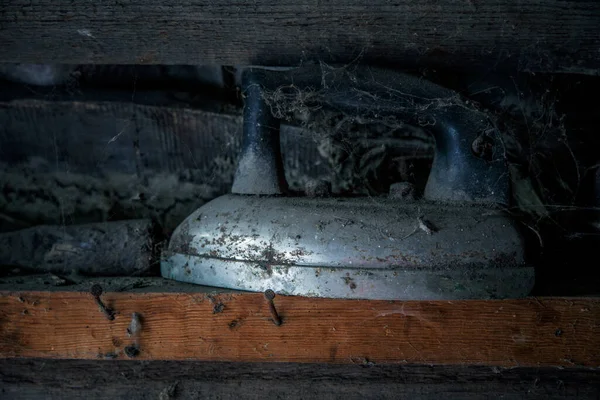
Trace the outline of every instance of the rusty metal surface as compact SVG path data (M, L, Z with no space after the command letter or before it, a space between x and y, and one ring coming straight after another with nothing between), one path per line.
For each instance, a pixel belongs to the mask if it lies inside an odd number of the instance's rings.
M502 212L489 207L428 202L408 202L379 198L309 199L227 195L208 203L187 218L175 232L161 267L163 276L182 281L245 290L264 290L269 288L288 294L351 298L432 299L517 297L527 295L533 284L533 269L525 264L522 242L514 223Z

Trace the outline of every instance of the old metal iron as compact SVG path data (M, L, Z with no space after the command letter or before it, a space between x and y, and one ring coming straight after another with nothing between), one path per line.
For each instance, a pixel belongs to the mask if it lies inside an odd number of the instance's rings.
M527 295L533 286L534 271L525 261L523 240L514 221L497 206L509 203L509 177L498 135L484 114L460 98L457 93L412 76L368 68L328 69L301 68L289 71L246 70L242 89L245 94L243 147L231 194L220 197L204 205L187 218L175 231L161 265L162 275L167 278L204 285L254 291L274 290L284 294L339 298L394 299L455 299L519 297ZM428 126L435 138L436 146L434 161L422 200L405 200L397 198L315 198L290 196L286 187L279 146L279 113L274 110L273 94L311 91L319 105L347 113L376 118L391 117Z

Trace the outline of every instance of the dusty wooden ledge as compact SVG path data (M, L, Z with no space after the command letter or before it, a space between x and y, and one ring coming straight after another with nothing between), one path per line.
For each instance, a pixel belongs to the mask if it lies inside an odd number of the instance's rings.
M281 327L273 325L263 294L149 293L105 293L102 297L105 303L116 311L116 318L111 322L102 314L90 294L83 292L13 292L1 291L0 296L0 358L35 357L58 359L97 359L190 360L251 362L309 362L375 364L386 363L461 364L503 366L569 366L600 367L600 299L533 298L520 300L399 302L320 299L278 296L274 302L283 319ZM137 340L138 354L130 358L124 350L137 342L127 331L135 311L142 316L142 328Z

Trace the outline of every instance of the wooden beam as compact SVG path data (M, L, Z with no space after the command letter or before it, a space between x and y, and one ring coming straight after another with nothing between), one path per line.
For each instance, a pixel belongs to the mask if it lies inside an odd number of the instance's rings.
M279 296L274 301L284 323L278 327L273 324L263 295L250 293L209 295L204 293L105 293L102 300L118 314L110 322L99 310L90 294L81 292L0 292L0 358L35 357L63 359L129 358L148 360L186 360L260 362L306 362L375 364L388 363L460 364L506 366L573 366L600 367L600 336L597 329L600 316L600 299L564 299L558 298L493 301L407 302L340 300ZM133 312L141 316L142 329L138 335L128 336ZM133 345L139 350L139 354L124 349Z
M347 63L353 61L396 63L404 67L417 65L450 66L454 68L507 67L523 70L598 74L600 63L597 41L600 36L600 4L595 0L467 0L460 2L452 0L400 0L393 2L385 0L325 0L259 0L251 2L233 2L229 0L189 0L184 2L165 0L101 0L90 2L79 0L45 0L41 1L5 0L0 11L0 62L65 63L114 63L262 65L294 65L308 61L324 61L328 63Z
M358 399L436 399L480 400L485 399L597 399L600 394L600 375L597 370L584 368L507 368L480 366L383 365L321 364L196 362L182 361L112 361L109 366L106 361L29 359L2 359L0 363L0 391L2 400L45 399L126 399L131 400L164 399L190 400L196 399L232 400L266 394L271 399L317 399L321 400Z

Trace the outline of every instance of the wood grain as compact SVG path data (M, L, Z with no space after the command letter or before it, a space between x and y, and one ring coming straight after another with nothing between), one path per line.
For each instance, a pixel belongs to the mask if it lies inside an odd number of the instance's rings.
M173 2L168 0L102 0L91 2L79 0L4 0L0 12L0 61L8 62L160 64L290 65L317 60L332 63L345 63L358 60L380 63L396 63L404 67L414 65L465 67L508 67L526 71L574 72L597 75L600 64L597 42L600 35L600 4L595 0L440 0L400 0L393 2L385 0L332 0L324 2L315 0L258 0L251 2L234 2L230 0L190 0Z
M0 195L1 211L24 223L16 229L38 224L61 224L63 212L70 224L87 223L110 219L153 218L168 231L172 230L186 217L204 203L230 191L241 145L242 119L239 115L220 114L197 109L195 105L160 107L129 103L111 91L105 94L111 101L80 100L54 101L27 99L0 101L0 177L4 190ZM320 155L313 133L284 123L281 130L284 164L288 182L293 189L300 190L307 179L329 175L328 161ZM423 151L413 150L423 142L416 142L405 153L422 157ZM38 160L38 165L32 166L30 159ZM159 104L161 99L148 95ZM131 93L127 92L127 100L131 100ZM426 165L426 159L417 165Z
M268 398L277 399L361 400L366 399L455 399L459 400L516 399L597 399L600 392L600 375L597 370L586 368L510 368L452 365L442 366L420 365L376 365L285 363L241 363L173 361L113 361L26 359L0 359L0 392L3 400L76 399L122 399L135 400L158 399L197 400L198 398L220 400L258 399L268 393ZM163 394L175 385L173 395L169 397Z
M305 362L375 364L389 363L461 364L507 366L600 366L600 336L597 331L600 318L600 299L535 299L491 301L421 302L355 301L279 296L274 300L284 322L279 328L272 323L262 294L226 294L106 293L103 300L118 313L114 322L105 319L89 294L78 292L3 292L0 297L0 358L31 357L74 359L127 358L123 349L135 341L126 334L133 311L142 315L143 326L139 339L139 359L158 360L190 360L256 362Z

